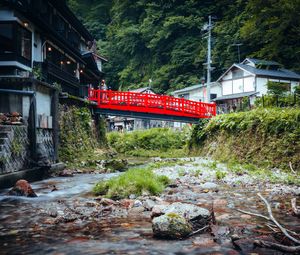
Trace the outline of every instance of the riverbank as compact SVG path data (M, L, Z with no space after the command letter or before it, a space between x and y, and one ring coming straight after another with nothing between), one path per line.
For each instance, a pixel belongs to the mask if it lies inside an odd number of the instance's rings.
M38 198L28 198L3 196L6 191L2 191L0 206L1 251L5 254L55 254L59 253L70 254L78 253L93 254L176 254L180 253L197 254L247 254L253 252L257 254L274 254L274 250L253 247L253 239L263 236L266 240L272 232L267 226L265 221L253 216L238 212L237 209L262 213L266 210L255 193L261 192L271 203L276 218L289 229L296 231L300 231L298 219L290 214L290 199L300 194L299 187L283 184L268 184L267 180L262 182L259 177L255 178L251 175L232 172L224 166L206 158L159 159L157 158L148 163L156 174L169 176L171 183L159 196L152 196L148 194L137 196L133 194L128 198L115 201L100 196L96 197L90 191L99 180L107 180L121 173L98 173L93 170L89 173L73 171L73 177L56 177L32 184ZM183 240L160 240L153 237L151 222L151 210L155 204L168 204L174 202L181 202L194 204L214 211L216 223L211 229ZM238 235L238 241L232 242L232 236ZM54 184L57 190L51 192Z
M262 169L280 169L289 172L296 172L300 171L300 109L294 108L258 108L247 112L243 112L219 115L208 122L204 120L194 128L189 144L190 151L198 155L209 156L222 162L233 163L252 164Z

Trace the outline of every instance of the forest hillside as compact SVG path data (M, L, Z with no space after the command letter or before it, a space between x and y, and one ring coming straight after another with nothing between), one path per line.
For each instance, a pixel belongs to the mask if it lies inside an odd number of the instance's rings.
M149 85L149 79L153 80L151 86L157 93L162 93L199 83L206 72L205 68L207 41L207 32L203 29L208 20L208 16L212 14L214 23L213 34L213 55L212 64L215 68L212 74L213 79L217 79L228 67L239 60L238 51L239 46L241 60L246 57L253 57L276 61L280 63L286 68L300 72L300 0L205 0L201 1L193 0L166 0L162 1L144 0L133 1L125 0L68 0L69 6L82 21L96 39L100 54L106 56L109 60L105 67L107 83L114 89L120 88L125 89Z

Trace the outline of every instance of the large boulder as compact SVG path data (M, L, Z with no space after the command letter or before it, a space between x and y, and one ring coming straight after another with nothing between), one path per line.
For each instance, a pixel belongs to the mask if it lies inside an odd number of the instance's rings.
M8 193L8 195L20 196L33 197L37 197L36 193L33 190L30 184L25 180L18 180L15 185Z
M161 215L174 214L178 215L186 219L187 223L188 222L194 231L201 228L208 224L210 220L210 213L207 209L200 207L196 205L178 202L168 205L155 205L152 209L151 215L152 217L156 217ZM153 223L156 218L154 218L152 222L153 225Z
M190 223L183 217L178 214L174 213L168 213L163 215L162 215L153 219L152 224L153 233L155 237L166 239L180 239L185 237L192 233L192 227Z
M184 217L188 220L191 220L195 218L207 218L211 215L210 214L209 210L206 209L195 205L186 203L177 202L169 205L155 205L152 209L152 217L155 217L163 214L170 213L175 213L180 215Z

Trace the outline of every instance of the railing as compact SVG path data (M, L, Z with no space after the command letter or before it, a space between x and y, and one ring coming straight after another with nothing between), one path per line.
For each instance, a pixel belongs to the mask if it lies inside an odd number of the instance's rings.
M161 114L183 116L198 118L209 118L216 115L216 107L215 103L207 103L199 102L163 95L150 94L133 92L124 92L108 90L99 90L89 89L89 100L97 102L99 108L103 108L120 110L133 111Z

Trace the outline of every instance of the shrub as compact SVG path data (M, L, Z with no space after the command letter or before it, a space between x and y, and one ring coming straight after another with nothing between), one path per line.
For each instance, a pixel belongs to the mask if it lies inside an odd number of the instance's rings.
M145 192L146 192L152 195L157 195L161 193L169 182L169 179L165 176L159 176L154 174L151 169L143 168L145 169L131 169L123 174L119 176L106 181L102 181L96 184L93 190L95 195L104 195L109 198L115 199L119 199L129 197L129 195L134 194L138 196Z
M167 152L170 150L179 150L184 148L189 138L189 134L187 130L183 131L178 131L167 128L154 128L146 130L140 131L135 131L128 133L124 133L112 132L108 134L108 144L118 152L128 155L143 156L155 156L155 154L159 156L159 152Z

